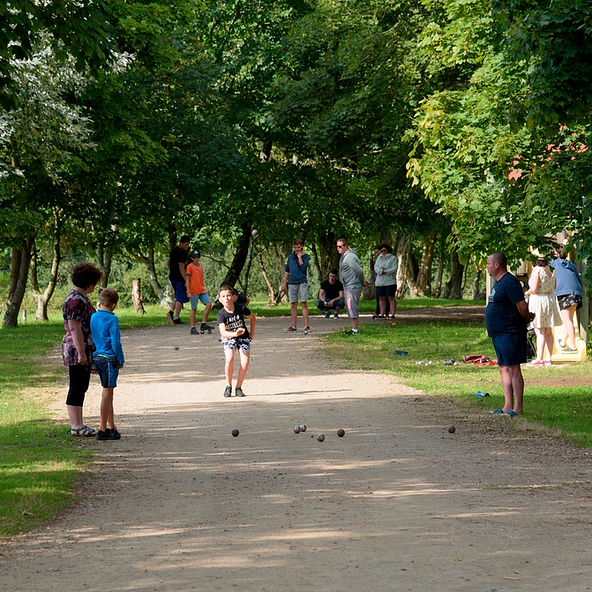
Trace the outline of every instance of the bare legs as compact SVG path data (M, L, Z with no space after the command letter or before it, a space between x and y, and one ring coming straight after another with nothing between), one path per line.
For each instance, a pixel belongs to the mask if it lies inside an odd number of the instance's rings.
M212 302L206 304L203 312L202 319L202 323L207 323L208 318L212 307ZM191 327L196 327L196 309L192 308L190 312L190 323Z
M83 426L83 407L79 406L67 405L67 411L70 419L71 429L74 430L80 430Z
M389 308L389 313L391 317L394 317L396 312L396 298L393 296L388 296ZM379 296L379 308L381 316L386 316L386 308L387 296Z
M212 307L212 303L210 301L209 303L205 305L205 308L202 317L202 323L207 323L209 315L210 312Z
M240 350L240 367L238 373L236 385L237 389L241 387L247 374L250 360L250 351ZM232 385L232 381L234 368L234 362L236 350L225 350L225 374L227 385Z
M505 414L509 411L513 411L517 414L522 414L523 410L523 402L524 380L521 372L521 368L518 363L517 365L508 366L500 365L499 367L504 395L504 405L503 410Z
M576 349L576 344L575 329L573 321L574 314L577 306L576 303L569 308L564 310L560 310L560 314L566 331L566 337L565 341L564 346L569 348Z
M553 346L553 335L551 327L537 328L535 326L535 332L537 340L537 361L551 361ZM545 357L545 349L548 353L548 357Z
M301 306L303 319L305 328L309 326L309 312L307 302L300 302ZM298 314L297 310L298 302L291 302L291 324L293 327L297 327L297 314Z
M114 422L113 399L114 391L114 387L104 387L102 391L102 398L100 408L100 418L99 431L105 431L109 425L112 429L116 429Z

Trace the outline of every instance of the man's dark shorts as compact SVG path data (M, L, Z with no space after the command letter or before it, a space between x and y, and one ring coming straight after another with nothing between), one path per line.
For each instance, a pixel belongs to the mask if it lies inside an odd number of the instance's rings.
M512 366L526 363L527 359L527 340L526 333L512 334L514 333L508 333L500 336L492 337L493 345L497 356L498 366Z
M119 372L119 365L116 359L107 358L100 356L94 356L93 360L95 368L100 378L102 388L115 387L117 386L117 380Z
M185 282L174 280L170 280L173 287L175 295L175 298L178 302L183 304L189 302L190 299L187 295L186 285Z

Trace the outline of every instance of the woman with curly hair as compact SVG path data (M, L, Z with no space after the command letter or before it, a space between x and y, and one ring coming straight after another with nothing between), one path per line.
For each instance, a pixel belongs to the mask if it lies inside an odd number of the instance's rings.
M62 310L66 334L63 339L62 346L63 364L69 368L69 388L66 404L71 424L71 436L96 436L96 430L86 426L83 421L83 404L89 385L92 366L92 355L94 348L90 327L90 318L96 311L87 296L94 291L102 275L101 271L91 263L79 263L73 269L71 278L74 286L66 298Z

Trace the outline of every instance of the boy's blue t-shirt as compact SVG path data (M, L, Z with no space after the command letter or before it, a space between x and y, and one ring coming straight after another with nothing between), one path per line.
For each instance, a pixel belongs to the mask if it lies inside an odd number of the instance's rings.
M120 332L118 320L113 312L102 309L98 309L91 317L90 323L92 336L96 349L94 356L100 356L117 360L119 365L123 365L125 360L123 350L121 345Z
M526 331L526 322L518 310L516 303L525 300L522 286L516 277L510 273L505 273L493 286L490 293L485 311L485 321L488 334L491 337L498 336L509 333L521 333Z

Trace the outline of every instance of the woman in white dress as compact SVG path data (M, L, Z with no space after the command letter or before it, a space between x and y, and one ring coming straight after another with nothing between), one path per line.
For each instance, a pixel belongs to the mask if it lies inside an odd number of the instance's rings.
M555 285L555 278L545 258L539 257L534 267L529 280L529 289L525 293L530 295L528 304L530 312L536 313L532 322L537 339L537 359L530 364L534 366L544 366L552 364L553 338L552 327L562 324L554 293Z

